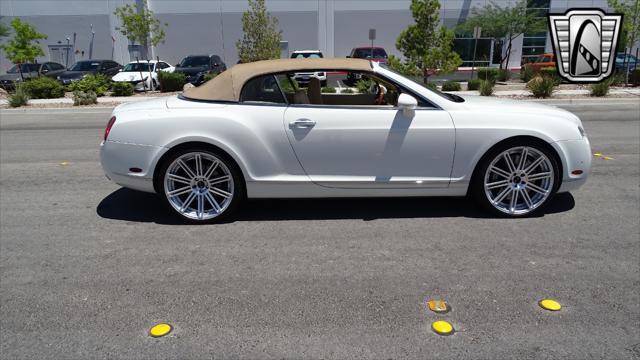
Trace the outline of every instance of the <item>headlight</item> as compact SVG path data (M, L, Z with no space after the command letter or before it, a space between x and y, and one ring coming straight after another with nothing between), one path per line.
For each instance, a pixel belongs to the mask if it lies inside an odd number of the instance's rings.
M578 126L578 130L581 135L583 138L586 137L586 133L582 126Z

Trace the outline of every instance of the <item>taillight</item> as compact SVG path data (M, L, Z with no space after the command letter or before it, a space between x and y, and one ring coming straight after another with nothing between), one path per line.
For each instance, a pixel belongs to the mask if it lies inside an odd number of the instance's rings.
M116 116L112 116L108 122L104 133L104 141L106 141L110 132L110 131L116 120Z

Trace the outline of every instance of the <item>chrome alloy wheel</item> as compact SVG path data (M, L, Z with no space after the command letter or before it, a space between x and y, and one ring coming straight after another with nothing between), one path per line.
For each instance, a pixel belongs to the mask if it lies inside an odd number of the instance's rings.
M524 146L511 148L501 153L489 164L484 177L484 188L485 194L491 205L498 210L510 215L524 215L532 211L544 203L553 190L555 177L554 168L549 158L543 152L531 147Z
M165 173L164 182L165 195L173 208L185 217L195 220L208 220L216 217L224 212L228 208L234 197L234 180L229 168L218 158L212 154L201 152L189 152L175 159L168 167Z

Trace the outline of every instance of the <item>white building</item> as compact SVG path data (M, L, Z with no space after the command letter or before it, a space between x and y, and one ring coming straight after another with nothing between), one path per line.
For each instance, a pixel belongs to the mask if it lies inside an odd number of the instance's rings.
M400 55L395 46L397 35L413 21L409 8L411 0L267 0L268 11L278 18L283 34L283 56L296 49L320 49L328 57L345 57L353 47L370 45L369 29L376 29L375 46L382 46L391 54ZM45 55L40 61L49 60L69 65L80 59L97 58L113 59L123 64L131 60L128 40L115 29L119 24L117 17L113 15L115 8L127 4L142 4L142 0L0 0L1 22L8 23L16 16L34 25L39 31L48 35L43 44ZM236 41L242 37L241 15L249 7L245 0L148 0L148 6L163 23L168 23L165 42L149 50L150 54L175 64L188 54L219 54L229 66L237 62ZM553 51L547 33L523 35L514 41L509 67L519 67L523 58ZM470 15L473 8L487 5L490 0L441 0L440 18L445 26L453 27L462 22ZM528 0L529 7L539 9L541 14L548 12L558 13L574 7L597 7L609 11L606 0ZM476 65L497 65L498 57L493 55L499 50L487 37L478 42ZM469 38L456 38L455 47L465 62L463 66L472 65L473 40ZM6 71L11 64L0 53L0 72ZM504 0L496 0L492 2L502 6L511 2Z

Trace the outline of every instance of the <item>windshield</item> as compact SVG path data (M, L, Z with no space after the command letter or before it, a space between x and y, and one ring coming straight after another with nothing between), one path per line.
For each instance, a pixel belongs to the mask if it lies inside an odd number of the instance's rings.
M70 70L73 71L90 71L97 70L100 64L99 62L83 61L81 61L76 63L72 66Z
M20 66L21 70L23 73L28 72L37 72L40 65L41 64L21 64ZM7 73L18 73L18 66L14 65L12 68L7 71Z
M129 63L124 67L123 72L140 72L140 71L144 72L148 72L152 70L153 66L153 64L143 63Z
M208 66L209 64L209 57L205 56L195 56L191 57L188 57L184 58L180 64L180 67L193 67Z
M389 67L387 64L378 64L381 68L403 78L404 80L412 83L426 90L436 94L447 100L460 103L465 101L464 98L454 94L446 93L440 91L434 88L428 88L421 84L414 81L402 74Z
M353 57L356 58L371 58L372 52L373 54L373 58L387 58L387 54L385 50L380 48L373 48L373 50L369 48L361 48L355 50L354 53Z
M301 59L302 58L323 58L322 53L317 52L315 53L293 53L291 56L291 58Z

